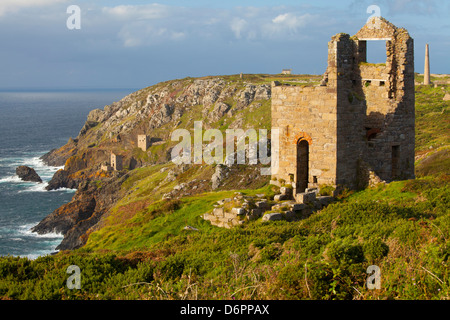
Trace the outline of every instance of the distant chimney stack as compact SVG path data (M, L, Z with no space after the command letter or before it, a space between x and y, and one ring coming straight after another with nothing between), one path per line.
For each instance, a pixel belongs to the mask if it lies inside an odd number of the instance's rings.
M425 53L425 58L424 75L424 85L428 85L431 83L430 80L430 70L429 53L429 46L430 45L426 44Z

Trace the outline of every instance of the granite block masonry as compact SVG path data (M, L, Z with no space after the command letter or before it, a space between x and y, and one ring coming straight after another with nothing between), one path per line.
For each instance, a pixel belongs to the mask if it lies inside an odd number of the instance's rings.
M361 174L360 163L364 163L383 181L414 178L415 116L414 61L414 43L407 30L395 26L381 17L373 17L353 36L342 33L333 36L328 44L328 65L321 84L316 86L300 86L272 83L272 128L280 129L279 154L279 164L272 167L272 184L292 184L294 197L308 188L315 188L325 185L330 185L336 188L345 187L352 189L369 183L363 179L369 174ZM386 62L382 64L372 64L367 62L367 41L384 41L386 45Z

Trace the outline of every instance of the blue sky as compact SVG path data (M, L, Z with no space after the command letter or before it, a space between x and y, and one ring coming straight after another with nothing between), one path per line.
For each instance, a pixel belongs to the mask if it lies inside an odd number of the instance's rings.
M429 0L331 1L321 0L311 1L289 0L280 1L260 0L223 1L209 0L182 0L140 1L100 0L96 1L76 0L0 0L0 89L20 88L142 88L162 81L187 77L245 73L278 73L284 68L292 68L294 73L305 74L322 74L326 69L327 43L334 34L341 32L355 34L364 24L371 13L366 13L369 5L379 5L381 15L397 26L406 28L415 40L415 62L416 72L422 73L425 43L430 43L431 69L432 73L450 73L450 0ZM78 5L81 10L81 30L69 30L65 24L70 15L65 11L69 5ZM373 59L383 59L383 51L373 48Z

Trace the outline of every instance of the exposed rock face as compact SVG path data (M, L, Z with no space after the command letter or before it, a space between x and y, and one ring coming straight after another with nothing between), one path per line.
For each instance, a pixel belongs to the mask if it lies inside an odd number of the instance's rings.
M20 166L16 168L16 174L24 181L37 182L42 183L42 179L40 177L33 168L31 168L27 166Z
M120 189L122 182L126 179L126 175L120 178L112 178L105 180L101 188L97 187L96 183L85 182L81 183L72 200L72 201L62 206L49 215L31 230L39 234L43 234L55 232L63 234L64 238L60 244L56 249L61 250L75 249L83 246L86 242L89 234L100 219L117 200L123 195Z
M181 123L180 121L184 114L190 112L192 107L201 106L203 118L198 117L194 119L189 117L190 121L204 120L206 126L219 120L224 117L236 116L235 127L239 127L242 123L239 112L259 101L265 101L271 99L271 86L267 84L255 84L245 83L243 87L234 82L229 82L221 77L202 79L184 79L165 82L154 86L142 89L125 97L121 100L104 107L104 109L95 109L90 112L78 136L74 139L70 139L67 144L46 154L42 158L46 164L56 166L65 166L65 170L71 174L82 169L93 167L91 162L100 163L108 158L96 159L102 154L108 154L112 151L126 149L130 150L136 147L136 136L144 132L148 134L153 131L158 131L157 135L150 138L165 141L170 140L170 133ZM124 164L130 161L131 151L124 157ZM87 153L96 151L94 155ZM139 161L143 166L147 163ZM71 158L70 163L65 163Z
M222 102L217 102L213 110L209 113L208 118L211 122L214 122L218 120L224 116L228 111L230 108L230 106Z

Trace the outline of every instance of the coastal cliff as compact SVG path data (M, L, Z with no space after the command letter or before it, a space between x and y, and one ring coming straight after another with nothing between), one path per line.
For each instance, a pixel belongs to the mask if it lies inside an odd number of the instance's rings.
M122 184L129 179L138 179L136 169L161 165L167 166L166 178L156 186L155 194L169 198L208 191L219 188L231 189L240 187L261 186L267 183L270 177L260 175L256 166L230 166L225 172L208 165L202 166L201 170L196 167L187 165L182 168L171 165L170 152L178 142L171 141L171 133L176 129L193 130L195 121L202 121L203 129L216 128L224 131L228 128L245 129L270 129L270 116L271 82L274 76L262 75L252 75L242 79L238 76L191 78L164 82L135 92L101 109L95 109L90 112L77 137L69 139L67 144L44 155L41 159L48 165L65 167L54 174L46 189L70 188L77 189L72 201L57 209L31 230L38 233L59 232L65 237L57 249L75 249L84 245L92 231L98 229L111 208L130 191ZM110 161L110 153L119 154L123 159L123 170L115 171L103 170L102 166ZM301 77L281 76L284 81L299 81L303 83L318 81L318 77L310 76ZM140 133L147 135L150 142L148 149L144 151L137 147L137 137ZM184 183L183 187L172 189L173 182ZM183 175L188 178L181 181Z

